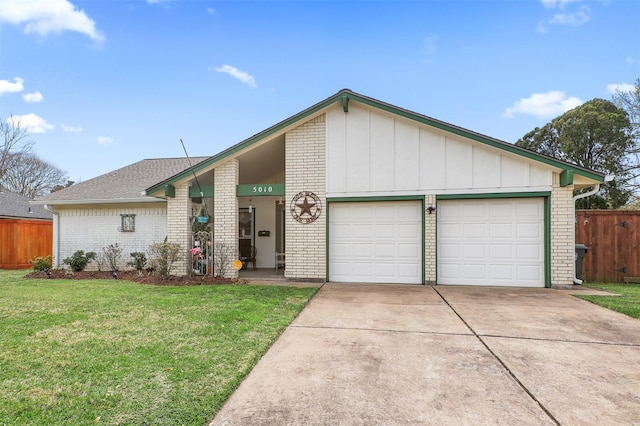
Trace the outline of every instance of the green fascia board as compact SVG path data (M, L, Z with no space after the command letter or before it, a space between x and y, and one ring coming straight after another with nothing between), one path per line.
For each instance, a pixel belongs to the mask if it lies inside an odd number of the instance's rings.
M484 135L420 114L359 94L348 89L344 89L330 97L260 132L176 175L147 189L147 194L157 191L166 184L173 184L185 178L190 174L195 173L238 152L259 141L295 124L300 121L323 110L338 102L348 111L348 102L352 100L429 126L473 140L477 142L564 170L568 170L598 182L604 182L604 174L593 171L518 147L513 144Z
M164 187L164 195L168 197L174 198L175 196L175 188L174 186L170 184L166 184Z
M201 198L203 194L204 196L205 197L213 197L214 195L214 186L210 186L194 187L193 186L189 188L189 197L192 198ZM202 193L201 195L201 191L202 189Z
M237 185L236 190L236 195L239 197L264 196L285 196L285 183L274 183L272 184L249 184Z
M547 288L551 287L551 192L547 191L542 191L538 192L495 193L463 194L446 194L436 195L436 201L446 200L469 199L513 198L543 198L544 202L544 281ZM438 263L437 260L438 253L436 252L436 269ZM438 271L436 270L436 283ZM436 239L437 242L437 234Z

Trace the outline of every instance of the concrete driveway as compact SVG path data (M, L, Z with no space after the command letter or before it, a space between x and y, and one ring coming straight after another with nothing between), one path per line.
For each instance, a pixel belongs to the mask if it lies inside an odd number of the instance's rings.
M640 322L573 297L565 291L542 289L490 288L344 284L326 284L265 355L213 420L212 425L309 425L506 424L531 425L640 424Z

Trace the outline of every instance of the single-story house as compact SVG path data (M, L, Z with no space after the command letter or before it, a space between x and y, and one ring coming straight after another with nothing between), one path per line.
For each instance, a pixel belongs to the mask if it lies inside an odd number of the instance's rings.
M32 267L28 261L40 256L44 257L52 254L52 214L40 205L31 206L29 198L0 187L0 269L24 269Z
M194 245L191 227L199 209L206 205L214 242L223 243L235 254L254 246L256 267L276 269L281 262L287 279L342 282L549 287L571 287L574 276L574 189L597 187L606 179L602 174L520 148L511 144L344 89L324 100L207 159L193 159L191 168L185 159L146 160L42 198L37 202L51 206L54 212L54 249L59 260L78 249L95 250L101 246L121 241L130 250L144 250L150 242L167 239L189 249ZM191 271L191 259L187 259L175 269L182 275ZM236 278L238 271L228 264L222 275ZM135 229L125 229L135 220Z

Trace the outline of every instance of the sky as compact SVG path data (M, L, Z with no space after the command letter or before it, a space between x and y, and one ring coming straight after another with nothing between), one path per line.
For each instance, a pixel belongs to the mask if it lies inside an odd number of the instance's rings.
M146 158L183 157L182 139L190 156L211 156L347 88L364 95L511 143L566 111L594 98L611 99L616 90L629 90L640 76L640 0L411 0L254 1L236 0L0 0L0 119L15 118L28 127L36 155L66 172L70 180L81 182Z

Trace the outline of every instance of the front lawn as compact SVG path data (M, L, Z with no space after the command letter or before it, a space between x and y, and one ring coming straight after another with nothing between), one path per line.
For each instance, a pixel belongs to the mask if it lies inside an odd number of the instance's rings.
M578 297L598 305L624 314L634 318L640 319L640 284L610 284L591 283L587 284L583 284L583 286L602 290L620 295L618 296L601 296L579 295Z
M24 271L0 271L0 425L86 425L90 424L127 425L205 425L210 421L249 371L316 292L316 288L234 285L180 287L147 286L121 280L45 280L23 279Z

